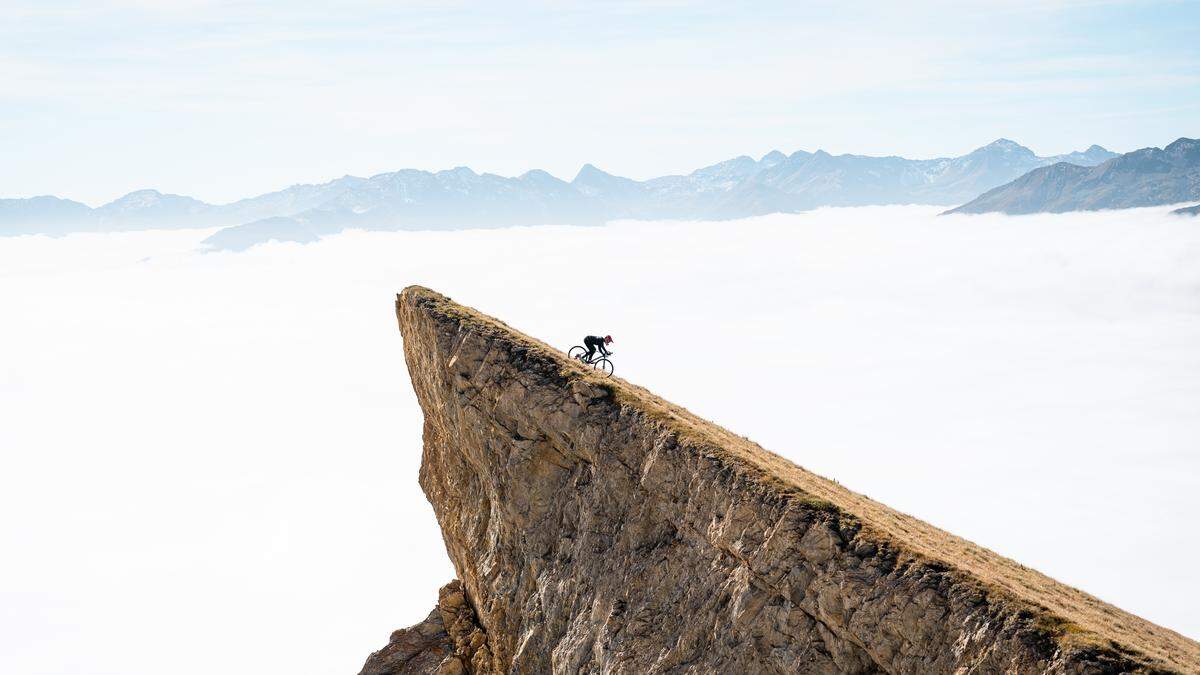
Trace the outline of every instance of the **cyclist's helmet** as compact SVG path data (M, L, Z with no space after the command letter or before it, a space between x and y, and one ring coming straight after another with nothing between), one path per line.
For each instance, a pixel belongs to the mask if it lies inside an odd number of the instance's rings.
M609 344L613 342L613 339L611 335L606 335L604 339L605 344Z

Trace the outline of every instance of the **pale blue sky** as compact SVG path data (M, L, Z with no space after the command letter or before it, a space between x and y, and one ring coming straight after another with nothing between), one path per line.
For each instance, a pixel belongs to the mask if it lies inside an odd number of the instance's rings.
M452 3L180 0L4 0L0 37L0 197L54 193L96 205L143 186L220 201L348 174L365 175L407 167L438 169L462 165L512 176L536 166L569 180L584 162L638 178L693 169L731 156L800 149L925 157L959 154L1003 136L1048 155L1099 143L1119 152L1200 134L1200 2L1050 0L773 3L683 2Z

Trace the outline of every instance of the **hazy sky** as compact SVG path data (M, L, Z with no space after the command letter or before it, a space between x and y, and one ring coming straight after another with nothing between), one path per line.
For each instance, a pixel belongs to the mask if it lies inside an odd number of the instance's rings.
M685 171L735 155L804 149L924 157L962 153L1003 135L1048 155L1097 144L1122 151L1200 134L1200 2L979 1L714 3L665 0L633 3L470 3L349 0L344 2L203 0L4 0L0 34L0 197L54 193L96 205L143 186L222 202L300 182L322 181L345 174L365 175L407 167L438 169L462 165L511 176L537 166L569 180L585 161L634 178Z

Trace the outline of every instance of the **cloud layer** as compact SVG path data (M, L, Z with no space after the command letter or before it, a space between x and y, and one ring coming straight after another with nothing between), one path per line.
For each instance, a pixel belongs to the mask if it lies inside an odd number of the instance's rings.
M8 552L0 564L0 671L37 673L159 673L167 662L173 672L350 672L397 627L414 623L430 608L437 585L454 575L417 482L421 421L408 381L392 310L393 292L412 282L429 285L565 349L594 331L614 334L618 373L851 487L1193 637L1200 636L1200 614L1175 598L1191 584L1199 545L1184 536L1200 508L1200 228L1159 209L1034 217L935 217L929 208L831 209L718 224L620 223L601 228L538 228L446 233L346 233L312 245L265 245L241 254L194 254L204 231L0 239L1 350L0 533Z

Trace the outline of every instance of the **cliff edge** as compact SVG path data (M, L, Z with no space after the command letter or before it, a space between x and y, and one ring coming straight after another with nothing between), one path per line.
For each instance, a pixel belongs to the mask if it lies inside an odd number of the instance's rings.
M1199 673L1200 644L840 486L618 378L601 378L535 339L427 289L411 286L398 296L396 306L410 376L425 417L421 486L433 506L459 579L442 590L437 607L425 622L393 634L392 642L368 660L363 675L406 673L738 672L743 673Z

